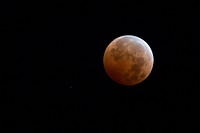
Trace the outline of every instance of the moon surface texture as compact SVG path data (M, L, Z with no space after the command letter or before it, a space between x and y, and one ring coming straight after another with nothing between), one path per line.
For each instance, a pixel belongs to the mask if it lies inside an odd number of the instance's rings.
M143 81L148 77L151 72L153 67L154 59L152 51L148 44L143 40L140 38L136 36L130 35L125 35L117 38L112 41L107 47L104 53L103 62L105 70L109 77L114 81L122 85L128 85L126 86L135 85Z

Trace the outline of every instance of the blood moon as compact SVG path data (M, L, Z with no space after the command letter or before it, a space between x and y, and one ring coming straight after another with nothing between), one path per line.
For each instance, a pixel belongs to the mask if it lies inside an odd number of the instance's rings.
M152 51L148 44L142 39L136 36L130 35L125 35L119 37L115 39L109 44L105 50L103 58L103 62L105 70L109 77L114 81L120 84L125 85L135 85L143 81L148 77L151 72L153 67L154 59Z

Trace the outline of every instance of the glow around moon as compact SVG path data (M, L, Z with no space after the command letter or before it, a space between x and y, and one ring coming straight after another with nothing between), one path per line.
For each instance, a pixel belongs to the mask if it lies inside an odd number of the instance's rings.
M114 81L120 84L125 85L135 85L143 81L148 77L151 72L153 67L154 59L152 51L148 44L143 40L140 38L136 36L129 35L125 35L117 38L112 41L107 47L104 53L103 62L105 70L109 77Z

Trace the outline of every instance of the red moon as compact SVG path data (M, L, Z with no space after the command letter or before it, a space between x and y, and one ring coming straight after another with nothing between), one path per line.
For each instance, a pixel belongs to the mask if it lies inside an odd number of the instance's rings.
M117 38L112 41L107 47L104 53L103 60L104 67L106 72L111 79L116 82L123 85L135 85L142 82L143 81L148 77L152 70L154 62L154 59L152 51L148 44L142 39L136 36L130 35L125 35Z

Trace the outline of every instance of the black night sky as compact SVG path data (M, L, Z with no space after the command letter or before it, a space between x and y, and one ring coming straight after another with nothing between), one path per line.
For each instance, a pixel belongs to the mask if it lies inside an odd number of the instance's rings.
M198 34L196 34L198 30L198 15L192 15L187 11L172 6L160 7L154 11L150 8L143 10L129 6L125 8L126 4L122 4L120 9L111 4L104 6L105 3L91 3L84 2L72 5L64 4L52 4L43 8L45 4L40 6L34 11L32 6L26 6L17 10L18 5L12 5L14 11L8 10L7 14L1 17L5 20L1 26L2 42L2 63L4 67L0 80L4 81L2 95L4 115L3 123L8 132L19 133L115 133L167 133L192 132L197 128L195 122L198 106L199 80L200 80L197 69L199 69ZM103 64L103 58L104 50L111 41L122 35L135 35L145 40L151 48L154 55L154 64L152 72L144 82L134 86L123 86L116 83L109 78L104 69ZM70 7L75 9L71 12Z

